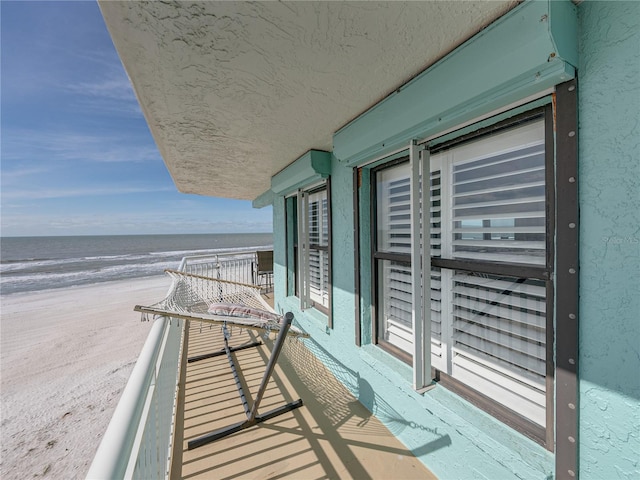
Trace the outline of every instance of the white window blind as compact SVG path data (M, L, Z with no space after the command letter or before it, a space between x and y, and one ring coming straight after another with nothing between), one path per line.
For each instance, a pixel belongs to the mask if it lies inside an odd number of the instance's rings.
M296 279L298 287L297 292L302 310L312 307L324 309L327 314L330 304L330 226L329 209L327 188L322 187L309 191L299 190L297 197L297 229L298 245Z
M383 259L378 260L379 289L378 293L379 323L379 337L407 353L411 353L413 349L412 300L412 291L410 257L411 252L410 177L410 168L408 162L394 167L382 170L377 173L377 250L384 253L399 254L405 257L406 261Z
M491 275L456 271L453 275L453 351L451 375L540 425L545 426L546 331L546 299L544 282Z
M546 285L544 281L530 278L517 278L483 271L484 266L508 263L544 267L546 263L545 140L543 119L492 134L430 155L430 213L429 248L432 259L448 260L451 267L430 267L431 366L544 428L546 420ZM378 337L411 355L415 341L412 322L410 166L401 164L377 171L377 235L376 248L378 280Z
M377 198L378 202L378 230L377 247L379 251L411 255L410 194L410 171L408 163L401 165L378 172Z
M440 268L432 267L431 272L431 361L432 367L442 370L446 369L446 358L443 350L442 333L442 296L441 285L442 277ZM430 196L430 248L432 257L440 257L442 245L441 226L441 212L442 208L441 185L441 178L440 161L437 156L432 156L430 161L431 171Z
M482 262L545 265L546 256L545 153L544 121L540 120L473 141L432 156L432 256L455 260L478 261L477 271L442 269L432 269L432 364L452 377L541 426L545 426L546 384L546 290L544 281L482 273ZM441 188L433 188L437 177Z
M315 304L328 308L329 304L329 235L327 191L325 190L309 194L308 208L309 234L309 292L310 300Z
M452 257L513 263L545 265L545 165L544 122L540 121L477 141L452 151L452 231L450 237L453 248Z
M379 304L382 311L382 337L388 342L404 351L411 353L413 344L412 309L412 296L411 267L407 264L386 260L379 260L379 273L381 277L379 297Z

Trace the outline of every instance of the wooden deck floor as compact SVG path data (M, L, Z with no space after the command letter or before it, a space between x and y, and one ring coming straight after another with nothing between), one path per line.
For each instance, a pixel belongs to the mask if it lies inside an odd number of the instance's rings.
M361 404L348 391L300 341L288 339L260 407L260 412L264 413L283 404L302 398L304 403L302 407L220 440L191 450L187 450L187 441L246 418L226 355L187 364L184 399L183 439L177 438L177 444L182 446L175 457L182 460L173 470L172 477L218 479L242 478L349 479L432 479L437 478L403 446L386 427ZM262 345L233 353L241 371L240 376L254 397L261 381L273 342L247 330L233 329L230 344L235 346L261 339ZM220 328L192 322L189 330L188 357L220 350L223 346ZM357 381L354 373L344 366L345 381ZM250 406L254 400L247 398Z

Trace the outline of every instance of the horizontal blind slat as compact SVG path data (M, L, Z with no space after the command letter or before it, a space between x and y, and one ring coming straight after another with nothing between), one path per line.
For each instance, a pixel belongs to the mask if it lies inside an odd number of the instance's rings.
M525 158L528 158L538 156L544 151L544 145L541 141L536 143L515 149L510 152L488 155L483 158L473 158L458 162L455 169L455 173L460 173L502 164ZM495 161L476 163L480 160L489 160L493 158Z
M514 391L518 389L519 385L508 378L500 378L491 371L475 369L472 364L461 359L458 363L454 363L453 374L458 380L481 392L523 416L542 426L546 424L544 394L531 389L522 391L523 395L519 395Z
M454 305L473 310L480 311L487 314L499 311L494 309L503 308L505 316L509 312L507 318L517 322L517 315L534 315L537 313L544 316L546 309L546 301L510 295L501 296L500 298L488 298L479 291L465 287L456 286L454 289L455 296L453 301ZM525 321L527 317L523 316L523 321L519 322L544 327L535 321L529 322ZM532 313L522 312L521 309L525 310Z
M467 197L473 195L486 194L502 192L522 189L527 188L544 186L546 182L542 181L536 181L516 185L512 185L501 187L486 188L486 189L470 191L471 192L458 193L454 194L452 198L456 198Z
M512 219L539 218L543 223L545 220L545 215L543 211L532 211L530 212L505 212L503 213L497 212L489 214L479 214L461 215L457 216L454 220L489 220L508 219Z
M482 325L467 322L461 317L457 315L454 321L454 340L484 352L500 358L508 358L511 353L505 350L517 352L538 360L544 360L546 354L546 350L544 345L505 333L504 330L495 330L489 329Z
M481 315L468 310L465 306L460 306L458 302L454 302L455 306L454 314L459 323L462 320L467 323L462 328L458 322L458 327L471 334L471 331L466 329L466 325L471 325L475 322L492 331L500 331L510 336L515 335L524 339L528 342L534 342L541 345L545 345L546 339L544 329L545 319L535 314L529 314L512 310L504 307L493 306Z
M528 370L480 352L474 352L469 349L455 347L453 350L456 358L464 357L482 366L487 369L491 369L511 378L515 381L524 384L533 389L540 391L545 391L546 384L544 375Z
M453 204L456 210L460 210L468 208L487 207L523 204L529 204L544 201L544 196L540 195L535 196L530 196L517 198L499 199L493 199L480 202L474 201L464 202L460 202L460 199Z
M477 336L463 333L459 333L455 338L453 348L460 349L467 349L473 352L485 354L490 357L501 359L510 364L521 367L525 370L539 374L544 375L546 371L544 361L544 353L540 349L532 356L517 350L508 350L494 343L481 341Z
M525 169L507 170L503 173L483 176L473 177L472 179L461 181L454 180L456 186L461 185L471 184L482 181L489 180L508 178L508 177L527 173L531 173L540 172L544 171L544 165Z
M545 234L545 226L523 226L519 227L515 226L497 226L495 227L475 227L453 228L452 233L492 233L528 233Z
M545 246L545 241L529 241L507 240L470 240L462 239L460 240L454 240L451 242L453 246L469 246L491 248L507 247L513 249L519 249L544 250Z
M491 276L482 276L484 277L455 272L453 279L456 286L461 285L466 285L487 290L491 290L499 292L509 291L513 293L517 293L544 300L546 296L546 288L542 285L527 283L520 281L514 281L511 276L507 279Z
M502 263L527 263L527 264L544 266L546 261L545 256L542 254L534 256L532 255L527 256L519 254L513 254L502 252L495 253L487 252L468 252L460 251L455 253L455 259L462 259L492 261Z

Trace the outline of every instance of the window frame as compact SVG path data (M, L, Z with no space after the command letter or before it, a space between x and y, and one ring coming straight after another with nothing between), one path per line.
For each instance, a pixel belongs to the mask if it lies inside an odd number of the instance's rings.
M287 295L297 297L300 302L300 307L303 311L308 308L314 309L326 316L328 327L333 329L332 314L332 231L331 187L330 176L323 182L299 189L294 193L285 198L285 229L287 260L287 283L286 287ZM300 291L300 269L299 250L300 195L309 195L326 191L327 211L327 220L326 224L328 241L326 246L311 244L309 240L309 224L306 229L306 242L309 250L326 251L328 259L327 282L327 307L313 300L310 296L303 298L304 293ZM308 211L303 219L308 220Z
M558 153L554 133L555 115L555 105L549 104L532 109L438 144L438 138L428 142L427 146L431 145L430 155L539 119L544 119L545 141L544 145L545 163L545 265L538 265L500 262L485 260L431 258L431 267L536 279L544 281L546 297L545 333L546 337L545 354L545 397L545 428L538 425L460 381L437 369L432 368L433 379L439 383L549 450L554 452L555 418L555 372L554 343L556 339L554 328L555 311L554 296L557 292L557 284L554 280L555 256L559 248L559 239L555 241L556 209L556 193L557 188L555 158ZM391 344L380 338L379 312L381 279L378 264L380 260L395 260L411 266L411 255L382 252L378 251L377 172L409 161L408 155L371 168L370 202L372 282L372 340L374 344L408 364L412 364L413 355Z
M554 354L554 319L555 315L554 304L555 287L554 276L554 263L557 247L554 241L556 220L555 211L555 161L554 116L552 104L548 104L462 136L434 147L429 151L433 154L540 119L544 119L545 143L545 199L546 203L545 248L545 264L540 266L528 264L462 259L446 259L431 257L431 263L433 267L541 280L545 282L546 318L545 328L546 342L545 408L546 426L542 427L527 419L439 369L435 369L435 380L447 388L551 451L554 449L554 377L555 373Z
M404 264L411 268L411 253L404 254L400 253L385 252L378 250L378 219L377 212L378 204L377 174L382 171L396 167L409 162L409 154L407 154L378 166L372 169L370 178L371 206L371 252L373 281L371 285L372 291L371 293L373 301L372 324L372 338L374 343L384 350L390 353L409 365L412 365L412 355L389 342L380 336L381 331L379 314L380 296L380 273L378 265L380 261L385 260L393 261Z

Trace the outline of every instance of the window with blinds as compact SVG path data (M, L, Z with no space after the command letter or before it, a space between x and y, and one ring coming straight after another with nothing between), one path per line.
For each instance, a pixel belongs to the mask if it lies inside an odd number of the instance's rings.
M412 350L413 341L412 312L411 252L410 171L409 164L405 162L398 165L378 171L376 175L377 208L376 265L378 280L378 313L377 338L379 343L389 345L409 355Z
M451 277L452 297L451 319L452 325L452 363L450 375L541 426L545 426L546 330L546 303L544 282L539 280L492 275L455 270Z
M432 299L432 317L440 319L442 326L433 321L432 331L445 332L431 342L440 348L432 348L432 364L450 377L543 428L546 422L546 291L545 272L547 247L545 130L544 119L540 118L436 153L431 158L432 179L440 178L440 190L432 188L432 265L445 265L436 276L432 270L432 296L446 299L446 303ZM523 277L498 273L502 265L522 265L531 267ZM439 250L434 251L433 240L440 240ZM433 289L433 283L439 284L440 291Z
M299 297L301 309L313 308L317 309L328 316L328 324L331 328L331 233L331 213L329 198L330 182L328 178L323 184L306 190L300 190L294 195L287 199L286 208L288 230L287 235L288 293Z
M547 172L549 161L546 156L545 119L542 113L523 123L445 146L430 155L430 239L431 365L443 383L464 393L472 391L484 408L489 403L500 404L499 411L526 421L537 432L546 428L548 331L549 317L547 296L551 283L548 263ZM410 169L408 162L376 170L376 247L374 255L377 278L377 343L387 343L409 358L415 341L412 323ZM421 219L426 212L416 215Z
M464 156L459 154L454 155L452 178L452 232L453 258L459 258L545 265L545 172L544 137L530 144L508 148L506 152L486 156L476 159L472 154L473 148L467 148ZM524 127L532 133L537 130L534 126ZM499 143L495 141L497 149Z
M308 198L309 268L309 295L313 305L322 307L326 309L329 307L329 237L328 208L327 189L309 194Z

